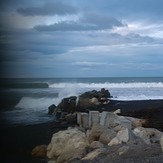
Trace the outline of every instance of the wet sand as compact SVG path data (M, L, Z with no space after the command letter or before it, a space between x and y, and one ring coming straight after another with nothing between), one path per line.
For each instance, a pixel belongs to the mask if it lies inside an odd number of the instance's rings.
M24 126L10 127L2 126L1 124L1 144L0 151L1 155L0 158L0 162L9 163L9 162L26 163L43 163L47 162L47 159L41 159L33 158L31 155L31 151L35 146L43 144L47 144L50 142L52 134L60 130L65 129L70 125L73 125L71 124L67 124L63 122L62 123L48 122L50 123L45 123L41 124ZM146 115L146 118L152 118L148 120L150 121L153 117L154 121L148 126L150 127L157 128L163 131L163 100L153 100L131 101L117 101L113 100L115 101L111 101L109 105L110 105L109 109L110 111L116 109L122 109L123 111L122 113L130 116L135 115L135 117L141 117L142 115ZM144 111L149 112L148 117L144 112ZM143 113L141 113L142 111L143 109ZM159 124L158 126L155 124Z

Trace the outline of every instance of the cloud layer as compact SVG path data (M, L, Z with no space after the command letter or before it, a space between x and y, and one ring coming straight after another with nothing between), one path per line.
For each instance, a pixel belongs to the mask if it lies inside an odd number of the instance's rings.
M46 0L34 1L30 0L25 2L19 0L11 1L1 1L1 7L0 16L1 20L0 27L0 43L2 48L0 49L1 57L1 66L4 70L3 75L9 77L65 77L122 76L163 76L163 68L162 64L163 58L163 24L162 17L163 13L162 9L163 1L147 0L120 0L98 0L90 1L86 0L80 1L76 0L68 1L64 0L58 1Z

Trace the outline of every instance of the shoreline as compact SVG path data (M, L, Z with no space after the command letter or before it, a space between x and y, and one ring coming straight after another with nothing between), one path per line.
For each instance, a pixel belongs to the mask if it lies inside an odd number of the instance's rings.
M56 122L46 122L48 123L34 124L35 125L19 126L9 127L1 125L1 131L2 135L1 142L2 146L1 151L2 149L1 154L2 154L1 159L2 161L7 163L12 161L13 162L28 163L26 162L41 163L45 162L48 160L34 158L31 156L31 152L34 147L38 145L44 144L48 145L50 141L53 133L57 132L61 130L67 129L67 127L72 125L74 124L70 124L63 122L62 123ZM140 110L138 111L142 110L148 111L151 109L155 111L159 109L159 114L157 114L158 116L154 117L155 121L159 117L162 124L161 126L160 126L163 132L163 100L143 100L125 101L111 100L110 105L110 109L107 111L111 111L113 109L120 109L124 110L123 114L124 113L129 110L131 111L131 108L133 108L134 112L132 111L130 116L137 113L135 111L137 107ZM151 117L151 115L155 116L152 111L150 114ZM137 117L142 115L138 112ZM157 126L155 127L152 128L157 128ZM152 124L154 125L155 123Z

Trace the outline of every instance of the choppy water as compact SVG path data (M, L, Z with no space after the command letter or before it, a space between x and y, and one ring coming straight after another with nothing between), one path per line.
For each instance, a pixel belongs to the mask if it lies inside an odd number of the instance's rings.
M52 104L58 104L62 98L74 95L78 96L80 94L86 91L93 90L93 89L100 90L101 88L105 88L109 90L114 99L121 100L133 100L156 99L163 99L163 77L158 78L55 78L23 79L7 79L1 80L0 87L1 85L1 107L0 105L1 113L1 120L7 124L12 125L23 125L39 123L50 121L54 120L54 117L47 115L48 110L47 108Z

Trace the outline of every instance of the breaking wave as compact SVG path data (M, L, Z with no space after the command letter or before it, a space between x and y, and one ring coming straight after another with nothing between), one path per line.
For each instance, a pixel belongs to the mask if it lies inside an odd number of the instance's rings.
M107 82L103 83L68 83L64 82L66 83L58 83L50 84L49 87L52 88L67 88L71 87L86 88L109 88L107 89L112 88L159 88L157 87L163 88L163 83L161 82L144 82L128 83L123 82L121 83L111 83Z

